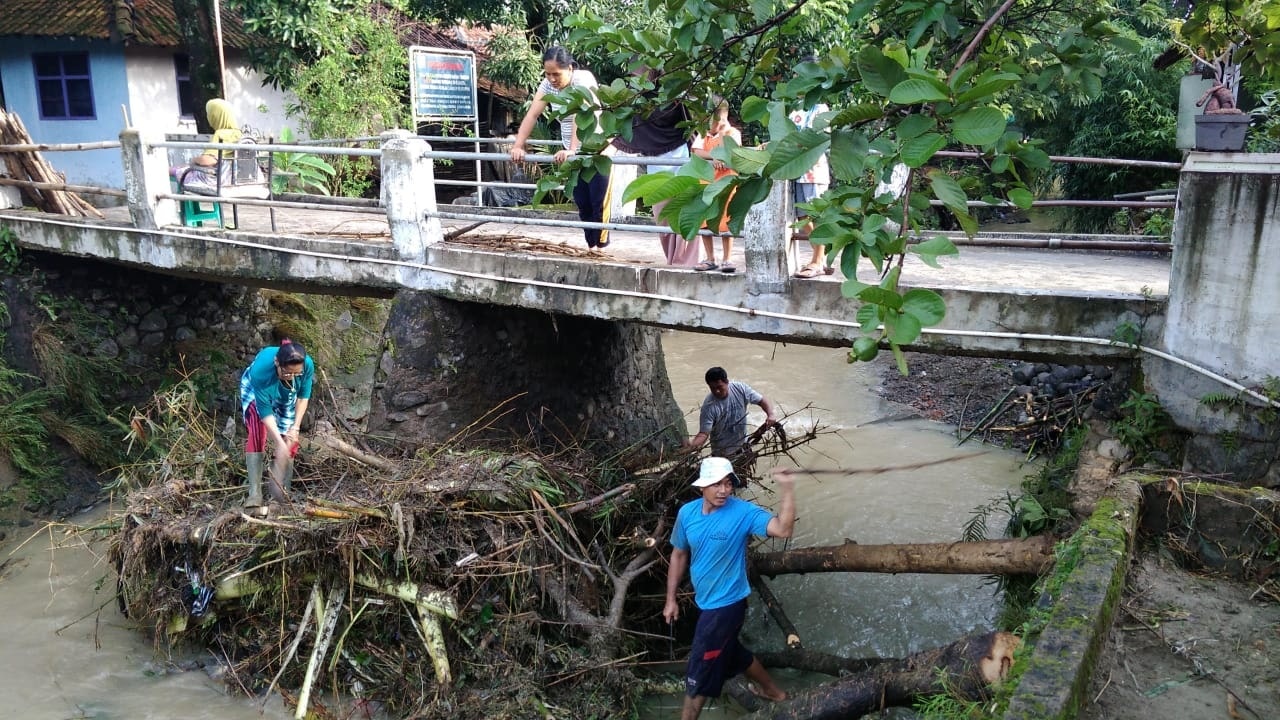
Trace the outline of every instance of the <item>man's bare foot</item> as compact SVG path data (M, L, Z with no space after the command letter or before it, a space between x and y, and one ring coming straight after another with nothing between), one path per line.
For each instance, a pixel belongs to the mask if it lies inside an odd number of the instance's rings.
M787 699L787 694L779 688L774 688L774 695L768 693L754 682L747 682L747 688L751 693L762 700L772 702L779 702Z

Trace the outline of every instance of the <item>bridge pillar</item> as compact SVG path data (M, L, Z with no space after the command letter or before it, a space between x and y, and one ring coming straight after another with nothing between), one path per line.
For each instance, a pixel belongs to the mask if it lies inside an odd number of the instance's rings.
M434 217L437 207L434 183L433 162L424 155L431 150L426 141L413 137L385 136L382 146L382 168L383 198L386 208L392 241L403 261L425 263L429 246L443 241L443 230L439 218Z
M554 447L565 441L599 448L602 455L633 447L650 450L675 448L685 435L684 418L673 397L660 341L660 330L640 324L592 319L503 306L453 301L425 293L402 291L396 296L387 325L386 352L381 365L382 389L375 391L368 430L391 434L412 444L437 444L464 432L470 439L529 437Z
M1164 349L1174 356L1249 387L1263 387L1280 375L1275 342L1280 330L1280 239L1280 154L1220 153L1191 153L1181 171L1173 235L1174 251L1170 278L1168 308L1161 339ZM1263 421L1271 413L1257 413L1258 403L1248 400L1255 410L1240 411L1238 404L1201 402L1206 395L1235 396L1235 391L1203 375L1157 358L1145 357L1143 367L1147 382L1178 426L1194 433L1186 454L1189 470L1232 473L1238 482L1280 487L1280 423Z
M751 207L744 222L743 243L745 258L745 271L748 292L755 295L780 293L785 291L789 277L797 269L792 254L788 252L790 233L790 182L776 182L765 199Z
M162 136L144 137L140 131L128 127L120 135L125 190L132 221L137 228L151 229L180 224L177 201L157 198L158 194L170 192L170 172L167 153L164 149L154 147L152 143L162 141Z

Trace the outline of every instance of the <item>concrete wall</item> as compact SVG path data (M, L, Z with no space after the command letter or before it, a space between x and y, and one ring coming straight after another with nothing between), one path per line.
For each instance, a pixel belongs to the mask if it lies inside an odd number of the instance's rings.
M464 432L469 442L485 439L527 438L540 445L559 448L569 444L598 449L605 456L630 447L653 451L677 447L685 435L685 423L667 377L659 330L637 324L551 314L543 312L445 300L425 293L401 292L396 298L386 328L385 382L374 398L369 430L389 434L414 446L444 442Z
M30 39L8 37L0 46L0 79L3 83L7 110L18 114L35 143L71 143L115 140L124 126L121 107L130 103L126 65L121 46L102 41L67 39ZM75 120L59 119L41 120L31 54L37 52L88 52L96 117L92 119ZM76 152L48 153L45 158L72 183L123 187L120 151L108 149Z
M1249 387L1258 387L1280 374L1275 338L1280 332L1280 239L1280 154L1191 153L1182 171L1175 214L1174 250L1166 321L1159 341L1168 353ZM1155 392L1178 425L1195 433L1187 459L1190 469L1235 473L1237 481L1250 482L1266 476L1268 485L1280 484L1280 464L1276 457L1276 429L1253 414L1203 402L1204 395L1233 393L1220 383L1160 359L1149 358L1143 361L1149 388ZM1235 439L1223 443L1221 434L1230 433Z
M154 48L130 49L126 57L130 112L134 127L147 132L188 134L197 132L194 116L180 116L176 73L173 50ZM247 67L242 59L233 54L227 57L226 97L235 110L238 122L256 135L278 137L282 128L290 125L286 108L297 99L290 93L265 85L261 76ZM297 120L291 126L297 131Z

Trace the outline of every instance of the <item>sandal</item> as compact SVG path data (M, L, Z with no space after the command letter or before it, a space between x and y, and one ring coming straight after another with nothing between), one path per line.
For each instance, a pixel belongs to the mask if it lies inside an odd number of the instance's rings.
M696 271L713 271L719 269L719 267L715 262L709 261L703 261L692 267Z
M723 273L732 273L736 272L736 267L734 264L726 262L720 266L719 270Z
M793 275L794 278L803 279L812 279L824 273L823 266L819 264L808 264L803 267Z

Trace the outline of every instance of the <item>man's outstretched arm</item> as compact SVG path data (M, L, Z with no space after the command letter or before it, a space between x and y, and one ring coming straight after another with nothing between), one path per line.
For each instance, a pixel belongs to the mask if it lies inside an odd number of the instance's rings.
M794 493L795 474L789 469L785 468L775 468L772 472L772 477L778 486L780 503L778 513L770 519L767 528L768 537L787 538L792 537L796 516Z

